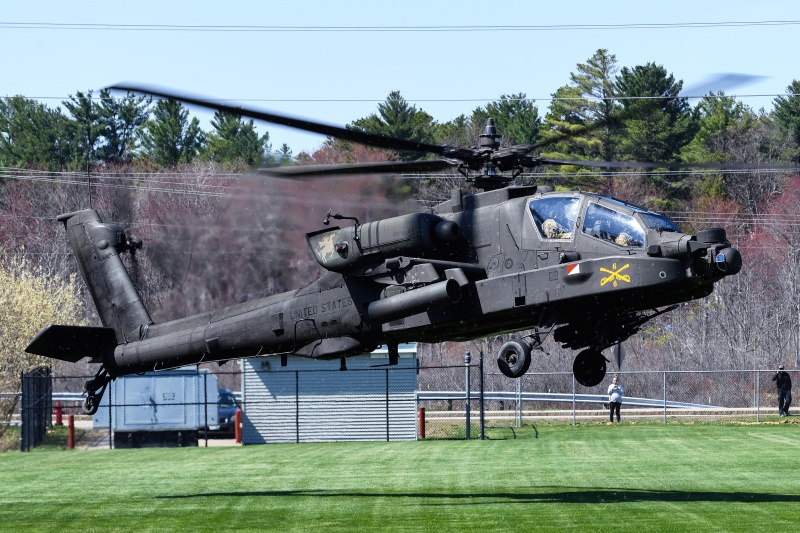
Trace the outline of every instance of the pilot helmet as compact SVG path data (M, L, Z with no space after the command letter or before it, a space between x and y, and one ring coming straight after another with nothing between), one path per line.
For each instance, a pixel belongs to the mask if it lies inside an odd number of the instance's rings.
M557 222L553 218L549 218L542 223L542 229L546 236L549 237L560 232L560 228Z
M631 242L632 239L627 233L623 232L619 234L615 240L616 244L623 246L629 246Z

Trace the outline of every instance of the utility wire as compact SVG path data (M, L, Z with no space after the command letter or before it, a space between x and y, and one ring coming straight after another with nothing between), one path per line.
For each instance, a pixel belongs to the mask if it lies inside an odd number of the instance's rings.
M208 101L224 103L236 102L241 103L384 103L386 98L309 98L305 99L289 98L209 98ZM546 97L504 98L510 102L519 102L528 101L534 103L538 101L600 101L609 100L616 101L639 100L690 99L701 99L709 97L709 94L701 95L680 95L674 96L661 95L657 96L615 96L607 98L602 98L590 96L582 97ZM500 101L498 97L484 98L404 98L407 102L416 103L467 103ZM784 93L771 94L725 94L725 97L742 99L747 98L781 97L800 96L800 93ZM8 98L20 97L31 100L56 100L60 101L69 100L72 95L66 96L43 96L7 95L0 98ZM84 97L97 101L106 100L98 96ZM111 97L119 100L123 98L117 97ZM712 92L711 97L716 97Z
M0 22L0 28L9 29L30 29L84 31L131 31L234 32L260 32L275 33L298 32L368 32L383 33L406 32L513 32L619 30L644 29L714 28L729 27L767 27L800 25L800 20L761 20L756 21L685 22L667 23L576 24L536 25L445 25L351 26L311 26L267 25L206 25L79 23L17 22Z

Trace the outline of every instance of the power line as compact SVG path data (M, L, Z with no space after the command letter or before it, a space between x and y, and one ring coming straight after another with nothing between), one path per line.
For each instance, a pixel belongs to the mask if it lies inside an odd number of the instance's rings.
M290 98L208 98L210 102L228 103L232 102L245 103L384 103L386 98L308 98L304 99ZM508 98L504 100L511 102L518 102L527 101L534 102L579 101L597 101L610 100L614 101L641 100L686 99L692 100L708 98L709 94L704 95L650 96L615 96L603 99L598 97L540 97ZM484 98L404 98L407 102L418 103L467 103L500 101L498 97ZM800 93L784 93L770 94L725 94L725 97L742 99L747 98L754 98L800 96ZM31 96L19 95L9 96L0 96L7 99L18 97L33 100L67 100L73 95L65 96ZM99 96L91 95L91 100L101 101L106 99ZM123 98L111 97L118 100ZM717 97L712 94L711 98Z
M420 25L392 26L294 26L272 25L198 25L164 24L58 23L38 22L0 22L0 28L25 30L29 29L71 31L161 31L202 32L237 32L244 33L255 32L278 33L296 32L300 33L315 32L366 32L385 33L408 32L528 32L551 31L597 31L643 29L718 28L729 27L767 27L800 25L800 20L762 20L757 21L686 22L668 23L575 24L537 25L436 25L424 26Z

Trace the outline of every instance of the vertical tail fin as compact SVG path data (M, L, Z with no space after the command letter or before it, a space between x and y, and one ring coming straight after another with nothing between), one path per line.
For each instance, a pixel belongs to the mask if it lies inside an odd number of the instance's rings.
M133 249L121 227L115 224L103 223L95 210L88 209L60 215L57 219L64 224L68 239L78 263L82 275L89 289L103 325L113 329L120 344L139 339L141 327L154 324L119 256L122 251Z

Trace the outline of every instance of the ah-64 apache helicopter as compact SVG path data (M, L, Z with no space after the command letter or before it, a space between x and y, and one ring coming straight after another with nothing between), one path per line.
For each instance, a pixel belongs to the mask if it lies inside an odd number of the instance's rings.
M548 165L584 165L600 167L663 167L669 164L549 160L527 154L545 144L502 147L491 120L476 147L467 149L433 145L361 132L136 86L118 86L114 89L136 91L383 148L438 154L442 159L349 165L301 166L269 170L283 176L316 176L329 174L428 171L454 167L483 192L469 195L455 190L451 198L430 210L367 223L336 213L324 221L350 219L353 225L325 228L305 235L314 256L327 273L307 287L156 325L143 304L119 256L126 251L134 252L140 244L128 238L120 225L105 223L92 208L59 216L104 327L47 326L31 342L26 351L74 363L88 356L102 367L85 386L84 411L95 413L108 383L118 376L205 362L260 355L279 354L284 366L288 354L327 359L344 358L387 345L390 365L398 363L398 343L464 341L496 334L527 330L532 333L504 343L496 356L500 371L511 379L524 375L547 334L569 349L580 350L572 367L577 381L585 386L599 385L607 370L603 351L635 334L649 319L675 308L679 303L710 295L716 282L741 270L741 254L728 243L724 229L715 228L684 235L666 216L596 193L555 191L549 186L509 186L522 169Z

